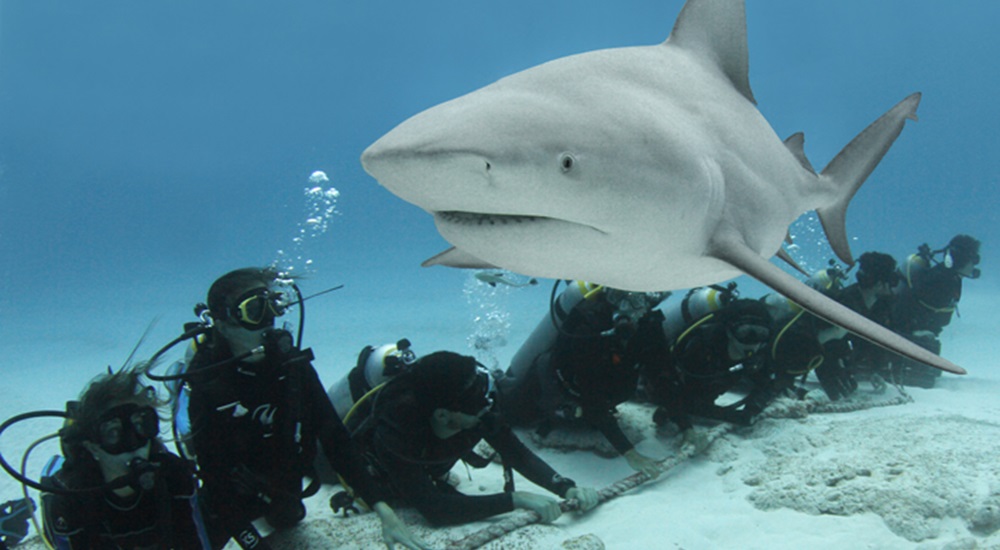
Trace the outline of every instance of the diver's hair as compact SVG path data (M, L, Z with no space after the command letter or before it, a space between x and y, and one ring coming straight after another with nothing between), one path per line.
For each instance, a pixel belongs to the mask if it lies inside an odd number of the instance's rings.
M153 407L158 413L167 402L159 397L153 387L144 384L144 375L154 365L147 361L131 365L127 365L118 371L101 374L91 380L81 394L71 418L60 433L64 443L78 443L91 438L96 431L102 415L114 407L125 404Z
M885 282L894 287L898 281L897 264L895 259L891 255L884 253L871 251L863 253L858 259L859 268L856 274L856 279L861 288L870 288L881 282Z
M293 277L284 274L275 267L251 267L238 269L230 272L217 279L210 287L207 297L207 304L212 317L217 320L222 320L228 318L230 308L234 306L235 299L245 292L258 287L268 287L277 279L293 279Z
M485 391L488 386L488 379L481 379L476 358L448 351L438 351L421 357L410 369L393 379L379 395L379 404L407 405L406 409L417 416L428 415L437 407L467 413L477 413L486 404ZM415 401L411 403L406 402L407 395L415 397Z

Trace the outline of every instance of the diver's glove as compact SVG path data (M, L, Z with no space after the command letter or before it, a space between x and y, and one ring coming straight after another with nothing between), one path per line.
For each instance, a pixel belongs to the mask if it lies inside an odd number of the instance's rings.
M566 500L576 500L579 512L585 512L595 507L599 502L599 495L596 489L586 487L571 487L566 493Z
M888 385L885 379L881 375L877 373L873 373L871 376L870 381L872 388L873 393L879 394L883 394L886 390Z
M644 473L652 479L658 477L662 471L661 467L653 459L641 454L633 448L623 454L630 467L635 471Z
M837 361L829 364L825 362L815 371L822 387L831 401L835 401L841 398L845 398L852 394L858 388L858 384L853 375L850 369L845 366L842 361Z
M513 503L515 508L530 510L538 514L542 523L550 523L558 518L563 513L558 503L554 498L523 491L514 491L512 494Z
M709 442L708 437L706 432L692 427L685 430L682 433L681 452L688 455L694 455L700 453L708 446Z
M392 508L381 500L372 507L381 520L383 542L389 550L395 549L397 544L410 550L432 550L433 548L417 537L412 533L403 521L397 516Z

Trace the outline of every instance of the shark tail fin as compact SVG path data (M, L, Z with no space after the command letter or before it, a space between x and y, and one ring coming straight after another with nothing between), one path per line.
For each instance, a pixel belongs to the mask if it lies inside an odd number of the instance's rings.
M916 110L921 97L920 93L914 93L904 99L872 123L841 150L838 154L821 172L820 177L830 182L839 191L839 195L833 203L818 208L817 212L831 247L838 257L849 266L854 264L847 238L845 219L848 205L857 191L878 164L899 135L907 119L916 120Z

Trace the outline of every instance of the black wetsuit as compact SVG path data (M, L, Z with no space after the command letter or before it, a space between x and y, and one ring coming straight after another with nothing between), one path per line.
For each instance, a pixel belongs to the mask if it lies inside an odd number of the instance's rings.
M583 422L599 430L619 453L623 454L634 448L617 423L617 405L635 397L640 370L646 364L663 362L666 351L666 343L661 328L663 317L660 311L650 312L638 321L635 333L627 335L609 333L614 327L614 306L604 300L583 300L570 312L552 349L537 358L528 377L505 402L505 410L518 424L538 426L543 434L559 423Z
M189 410L193 440L213 533L213 543L218 546L244 531L254 519L264 516L273 527L281 528L294 525L304 517L302 477L311 473L318 441L333 467L371 504L385 499L368 475L359 448L351 439L328 398L308 355L294 351L286 357L268 357L255 364L240 363L219 368L192 378ZM188 372L197 373L199 368L216 363L231 356L225 345L203 347L194 358Z
M912 273L909 285L904 285L898 294L892 314L892 329L933 353L941 353L940 333L950 322L961 298L962 290L962 276L940 263L929 268ZM893 378L904 384L930 388L941 374L940 370L897 356L886 354L886 362L891 361Z
M852 333L848 333L844 336L824 343L824 360L816 370L816 375L827 394L832 400L844 397L856 390L855 372L859 369L878 371L894 354ZM832 298L853 311L885 327L892 327L893 296L879 296L870 308L866 303L859 283L854 283L834 293ZM818 320L817 324L821 328L830 327L828 323Z
M944 264L938 264L930 268L913 273L910 286L904 287L899 294L892 316L894 330L908 336L918 331L931 331L936 337L949 324L961 298L962 290L962 278L955 270L947 268Z
M727 352L729 339L725 325L721 323L707 322L692 329L674 344L669 362L657 369L648 371L645 377L647 397L659 407L654 417L659 424L671 420L682 430L692 427L691 415L744 424L749 423L775 395L775 385L765 364L763 352L756 354L746 360L732 360ZM722 407L714 403L724 393L738 388L744 384L750 384L750 390L742 409Z
M110 491L97 493L93 492L70 495L43 493L41 498L46 536L55 549L196 549L204 547L199 535L203 530L195 495L195 484L192 467L189 462L162 449L151 454L148 461L155 469L155 484L151 490L140 490L128 497L121 497ZM81 464L66 463L54 476L46 478L62 488L79 489L98 486L104 484L98 464L90 459Z
M379 394L374 408L371 428L358 434L380 471L380 478L400 504L414 506L431 524L444 525L475 521L514 510L511 492L482 495L466 495L444 482L443 478L460 459L471 459L472 449L484 439L500 456L504 464L536 484L562 497L576 483L559 475L520 441L500 414L492 412L485 415L482 422L473 429L462 431L446 439L439 438L432 432L430 418L433 408L426 403L426 398L405 378L401 377L389 383Z

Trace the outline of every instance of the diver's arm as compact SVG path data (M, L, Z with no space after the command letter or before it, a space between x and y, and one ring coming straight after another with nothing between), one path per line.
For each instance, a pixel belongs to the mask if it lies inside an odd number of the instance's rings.
M565 499L568 490L576 486L575 482L571 479L560 476L551 466L533 452L516 436L508 425L504 425L484 439L496 450L507 464L534 484L544 488Z
M384 468L394 487L405 502L418 510L431 524L439 526L459 524L476 521L514 510L514 505L511 493L500 493L485 495L467 495L454 491L444 491L435 484L422 465L413 463L396 456L376 443L376 450L380 465Z

